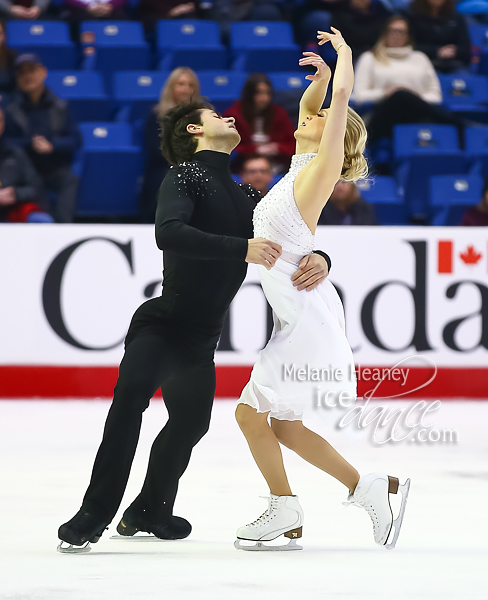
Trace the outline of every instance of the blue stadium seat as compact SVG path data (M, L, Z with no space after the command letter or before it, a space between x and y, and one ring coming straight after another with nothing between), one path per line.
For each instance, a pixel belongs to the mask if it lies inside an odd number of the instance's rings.
M479 54L478 74L488 75L488 24L482 25L469 25L469 32L473 48L476 54Z
M119 111L117 121L128 121L133 122L140 119L145 119L148 115L152 107L158 102L161 91L170 72L150 71L124 71L114 73L113 82L113 96Z
M143 26L140 22L124 21L86 21L81 24L81 36L84 46L95 46L95 60L89 62L90 67L93 61L93 68L104 73L109 73L126 70L149 69L151 60L150 47L144 38Z
M33 52L37 54L48 69L76 69L76 46L70 39L69 29L67 23L48 21L7 21L7 32L8 46L13 48L20 53L28 53Z
M465 152L470 161L470 173L488 176L488 127L485 126L481 127L469 127L465 128Z
M462 175L434 176L430 178L430 201L433 211L431 224L440 226L459 225L463 215L467 207L477 204L480 200L483 187L483 178L479 175Z
M289 22L251 21L247 22L232 23L231 31L231 47L233 52L234 62L233 69L251 72L289 71L298 68L298 62L301 57L300 47L294 43L292 26Z
M456 7L456 11L462 14L484 14L488 13L488 0L465 0L457 3Z
M444 103L447 109L451 111L487 113L486 103L488 99L488 81L486 77L480 75L464 74L440 74L439 77L441 85Z
M111 107L110 100L104 90L103 79L100 73L91 71L64 71L49 70L46 82L47 86L53 90L58 96L69 101L69 106L75 118L79 121L94 121L96 120L105 121L110 119Z
M218 111L222 112L228 108L240 95L241 89L247 77L246 73L230 71L205 71L197 73L200 83L202 96L207 96Z
M196 70L208 70L227 69L229 65L228 50L220 43L220 33L218 24L212 21L190 20L160 20L157 24L157 45L158 53L161 58L160 70L170 70L179 66L186 66Z
M468 166L468 159L459 148L456 127L448 125L412 124L414 125L395 125L394 130L394 157L396 178L403 193L409 214L413 220L421 222L427 220L429 213L429 176L456 173L466 173Z
M82 216L113 215L133 215L138 213L138 189L140 177L142 173L142 157L141 148L132 144L132 127L126 123L94 123L82 123L80 127L83 138L82 163L82 173L78 198L77 215Z
M359 180L356 185L362 196L366 201L374 205L376 214L379 221L382 225L403 225L407 224L408 220L407 210L402 197L397 193L397 186L394 178L387 176L377 176L363 180Z
M302 72L270 72L269 76L275 90L285 91L294 90L303 90L311 83L305 77L306 73Z

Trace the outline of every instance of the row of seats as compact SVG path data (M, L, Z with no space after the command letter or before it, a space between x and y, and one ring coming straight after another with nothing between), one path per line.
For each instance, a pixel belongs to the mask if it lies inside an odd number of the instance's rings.
M124 71L113 73L108 84L100 73L95 71L79 71L51 70L48 75L47 84L60 97L69 100L77 118L81 121L109 120L118 113L117 120L127 120L132 122L146 116L151 106L157 103L162 89L171 71ZM478 75L460 74L440 75L445 107L451 111L469 113L479 121L488 122L488 78ZM227 109L236 98L240 97L242 87L247 77L247 73L236 71L217 70L197 72L201 86L202 94L209 97L220 112ZM308 85L304 72L270 72L269 76L275 89L279 91L302 90Z
M111 120L114 116L115 120L132 122L146 117L151 107L157 103L162 89L170 73L169 71L125 71L114 73L109 86L106 85L101 73L93 71L63 71L51 70L45 83L59 96L69 101L71 108L78 121ZM210 98L218 111L225 111L240 95L242 87L248 75L244 72L228 71L203 71L197 73L200 82L202 94ZM304 73L269 73L270 78L276 90L303 90L307 84ZM111 90L111 95L106 92L107 86Z
M156 25L156 47L153 54L150 44L145 40L142 24L138 22L124 21L86 21L81 24L81 47L71 41L67 24L63 22L39 21L8 21L7 26L8 44L21 52L36 52L50 69L73 69L85 57L84 67L107 73L122 70L149 69L156 67L167 71L183 64L196 70L232 68L247 71L284 71L297 64L301 55L299 46L294 43L292 25L287 22L241 22L232 24L231 32L230 51L220 41L220 31L217 22L196 20L161 20Z
M407 224L412 216L423 215L429 223L437 225L457 225L466 206L475 204L479 201L483 185L483 175L488 175L488 127L471 128L467 130L467 152L459 151L455 128L450 126L426 125L400 125L395 128L394 144L396 177L373 177L359 183L360 190L365 199L374 204L381 223L387 225ZM83 148L75 162L75 172L82 176L77 212L78 216L137 215L137 194L143 165L142 150L133 140L133 128L129 123L82 123L81 128L83 139Z

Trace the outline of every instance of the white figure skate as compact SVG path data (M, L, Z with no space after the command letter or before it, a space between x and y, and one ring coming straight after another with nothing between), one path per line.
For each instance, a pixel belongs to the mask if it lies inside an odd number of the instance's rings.
M361 477L353 493L348 494L348 501L343 503L346 506L353 505L366 510L372 521L375 542L391 550L395 547L401 528L410 486L410 478L401 486L398 478L388 476L381 473L373 473ZM389 498L390 493L397 494L399 490L403 494L398 515L394 520ZM393 535L389 537L393 529Z
M281 496L270 494L268 508L257 520L238 529L237 534L237 539L234 544L235 548L250 551L268 551L299 550L303 547L296 545L296 540L302 537L303 512L296 496ZM263 542L274 540L282 535L290 539L290 543L280 546L267 546ZM248 546L241 544L241 540L255 541L256 545Z

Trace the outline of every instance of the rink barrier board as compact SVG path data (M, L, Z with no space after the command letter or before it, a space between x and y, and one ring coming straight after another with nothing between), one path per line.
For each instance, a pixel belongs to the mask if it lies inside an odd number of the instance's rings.
M118 374L118 367L110 366L36 366L13 365L0 367L0 399L82 399L111 398ZM434 372L432 368L414 367L409 369L408 378L408 389L398 381L385 379L377 388L371 398L394 398L405 400L416 398L431 399L466 399L479 400L488 399L488 368L465 368L439 367L433 379ZM217 381L216 398L237 398L248 380L251 372L252 366L216 365ZM359 369L358 386L358 394L361 398L370 393L379 383L370 380L368 368L363 366ZM157 396L161 395L159 390Z

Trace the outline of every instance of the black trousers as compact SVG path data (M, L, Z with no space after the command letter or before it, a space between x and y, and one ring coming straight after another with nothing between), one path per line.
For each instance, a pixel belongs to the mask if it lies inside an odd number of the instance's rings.
M429 123L454 125L458 130L458 139L462 148L464 142L463 135L465 123L463 118L436 105L426 102L417 95L405 90L399 90L375 106L372 117L368 126L368 132L369 144L373 145L382 138L392 138L394 125L412 123Z
M42 174L45 191L55 191L57 195L54 207L49 207L49 200L45 199L43 208L52 215L57 223L72 223L75 215L79 179L72 171L70 166L65 166Z
M189 335L183 335L184 343L170 330L158 330L156 323L152 333L146 329L130 336L120 368L113 400L106 422L102 442L97 454L90 483L83 501L83 508L109 523L115 515L122 500L139 438L142 416L156 390L161 387L163 398L170 417L152 445L147 473L142 490L132 506L145 511L146 518L155 523L172 514L179 479L187 467L193 448L208 430L216 383L213 355L206 350L199 353L195 348ZM189 359L185 347L191 350Z

